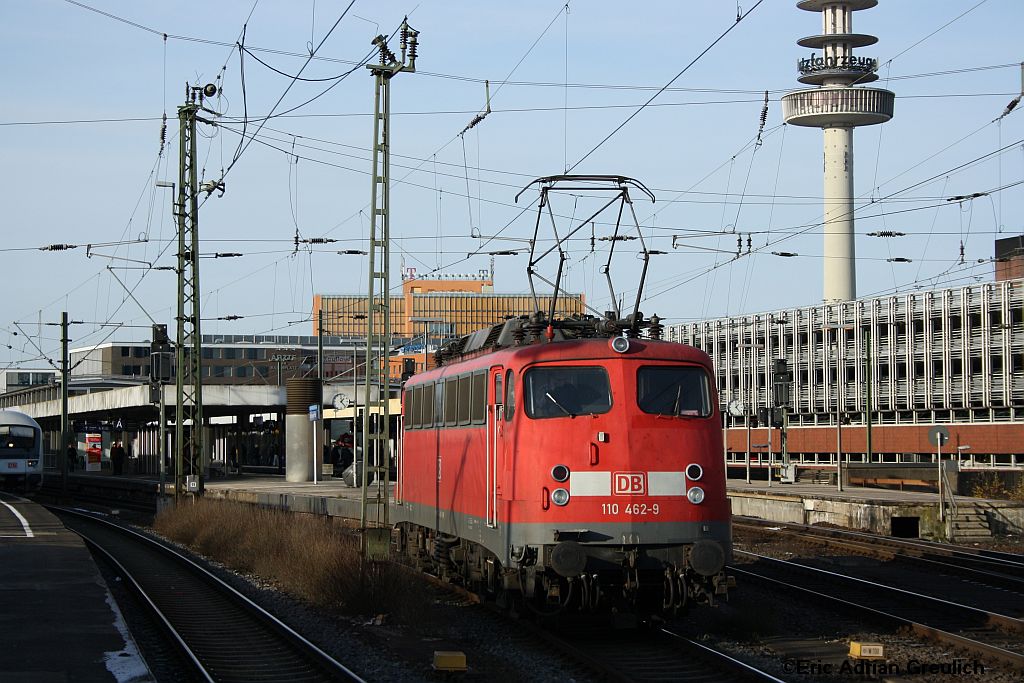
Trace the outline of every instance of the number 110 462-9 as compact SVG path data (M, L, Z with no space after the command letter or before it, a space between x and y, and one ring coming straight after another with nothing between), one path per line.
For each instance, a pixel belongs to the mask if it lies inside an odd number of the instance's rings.
M611 515L618 515L621 510L624 514L635 515L660 515L660 506L657 504L635 503L629 503L621 506L617 503L601 503L601 510L602 514Z

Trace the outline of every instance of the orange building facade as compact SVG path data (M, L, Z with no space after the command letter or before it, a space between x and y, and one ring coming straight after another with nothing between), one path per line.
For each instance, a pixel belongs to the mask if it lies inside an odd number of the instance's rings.
M507 318L530 314L538 307L546 312L550 310L551 297L537 295L536 302L530 293L494 293L492 278L457 275L429 280L406 275L403 279L401 294L393 295L390 300L390 324L392 338L410 340L405 351L390 358L390 375L394 378L401 376L405 357L414 359L417 373L434 366L432 352L442 341L463 336L501 322ZM323 335L364 339L369 332L367 322L367 297L363 294L315 294L313 301L314 320L312 333L317 334L319 312L323 310ZM555 316L562 317L586 313L584 294L569 294L558 297ZM383 326L378 320L373 333L382 334Z

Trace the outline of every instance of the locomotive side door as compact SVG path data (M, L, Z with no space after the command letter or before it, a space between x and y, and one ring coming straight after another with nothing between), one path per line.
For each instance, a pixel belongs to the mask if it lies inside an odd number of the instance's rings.
M503 448L503 430L504 368L500 366L494 366L489 371L486 431L486 450L485 521L487 526L491 528L497 527L497 507L499 495L499 464L504 461L501 455Z

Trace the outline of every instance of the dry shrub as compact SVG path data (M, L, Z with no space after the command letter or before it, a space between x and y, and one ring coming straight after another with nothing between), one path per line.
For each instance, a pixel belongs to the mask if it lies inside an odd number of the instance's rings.
M1024 476L1018 478L1016 485L1013 488L1009 490L1008 495L1009 499L1018 502L1024 503Z
M154 529L161 534L237 571L256 575L305 600L318 605L337 607L348 613L367 615L410 611L409 594L422 593L422 589L411 586L413 579L399 568L386 563L373 565L361 576L361 561L358 537L335 520L309 515L285 512L239 503L201 499L194 504L184 504L161 512L154 522Z
M999 474L995 472L989 472L980 476L972 488L972 496L979 498L996 499L1006 498L1008 494L1003 482Z

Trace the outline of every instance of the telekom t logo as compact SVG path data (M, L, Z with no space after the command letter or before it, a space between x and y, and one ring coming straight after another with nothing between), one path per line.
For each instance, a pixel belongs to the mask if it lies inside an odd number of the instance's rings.
M613 493L616 495L644 495L646 491L646 480L645 473L639 472L613 472Z

